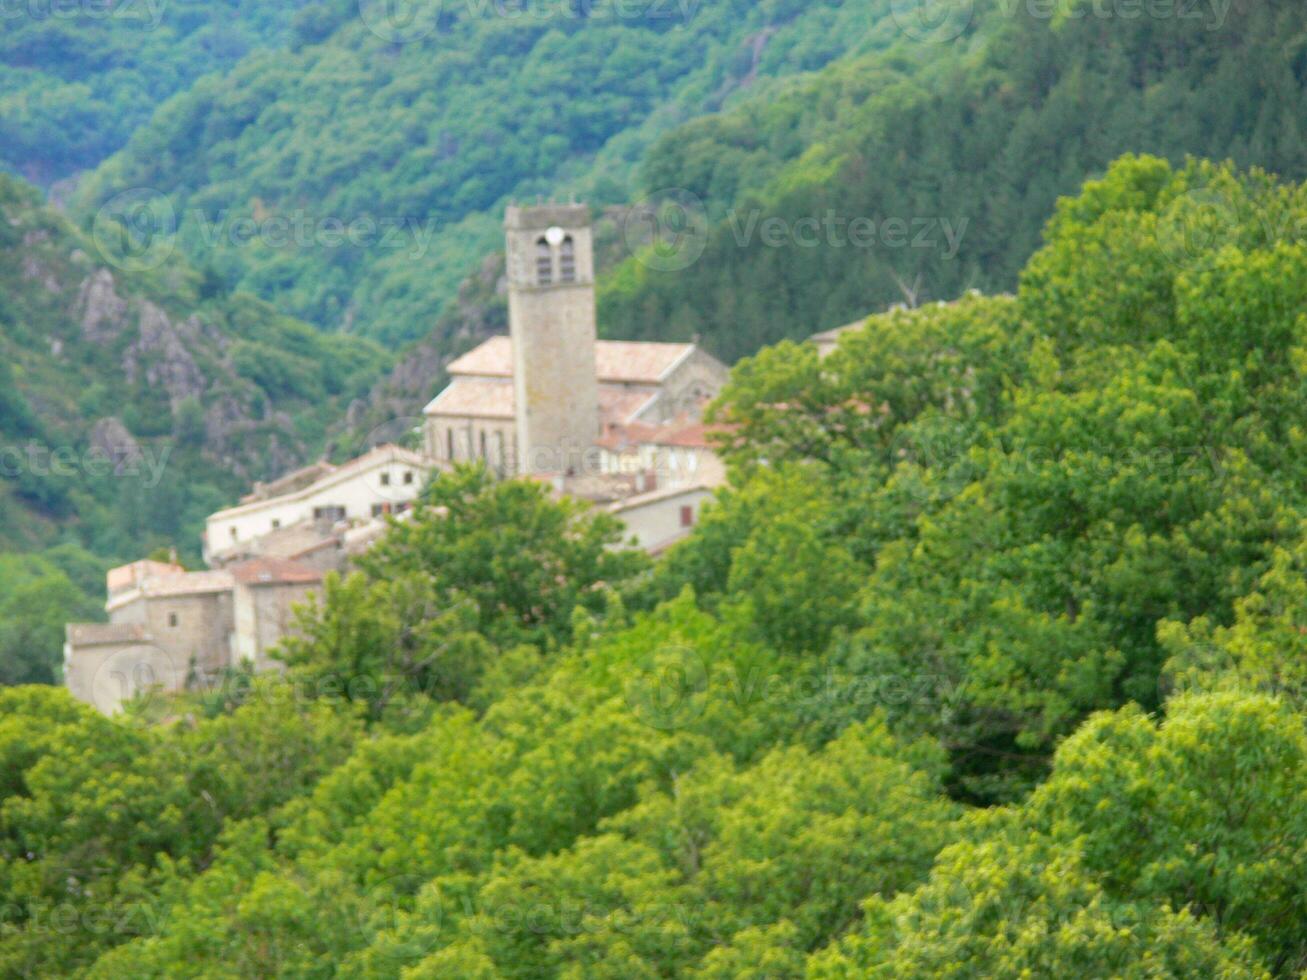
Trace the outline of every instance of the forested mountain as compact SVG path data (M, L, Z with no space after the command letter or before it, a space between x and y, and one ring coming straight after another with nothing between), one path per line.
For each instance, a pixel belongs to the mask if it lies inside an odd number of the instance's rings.
M86 594L92 609L102 603L104 562L133 560L156 548L178 547L184 557L197 558L203 516L237 498L253 480L274 476L322 451L328 429L389 364L389 355L363 339L326 336L249 295L230 294L173 255L149 270L102 252L97 237L87 237L41 202L35 189L0 174L0 451L0 548L30 554L7 559L0 572L6 587L0 602L0 680L9 681L12 663L40 662L33 679L51 679L49 668L59 653L63 618L88 602L50 611L41 638L9 634L38 602L22 586L38 578L68 594L67 582L48 578L64 573ZM54 570L36 553L56 546Z
M600 318L623 336L668 339L698 335L729 360L777 340L843 324L894 303L954 298L970 287L992 292L1012 289L1018 271L1035 248L1053 203L1122 152L1151 152L1181 163L1187 154L1265 168L1290 178L1307 177L1307 8L1290 0L1247 0L1173 5L1174 17L1112 4L1034 4L976 0L883 52L843 59L784 88L670 132L650 151L641 167L646 192L675 188L669 222L683 216L685 199L703 203L704 237L663 232L675 254L628 265L604 283Z
M820 364L813 348L783 342L739 363L715 408L732 477L693 534L656 562L617 547L612 519L525 482L464 468L431 482L411 522L396 524L353 576L329 582L284 652L289 676L237 677L221 690L140 701L126 719L107 720L52 688L0 688L0 970L10 975L104 977L908 977L1295 977L1307 966L1307 735L1303 727L1307 473L1307 188L1213 166L1127 156L1059 206L1014 293L875 316Z
M347 328L394 343L422 337L484 254L499 247L499 220L507 198L578 193L599 204L628 201L635 164L655 136L782 75L819 68L841 54L884 46L898 36L886 0L865 3L783 0L654 0L641 4L370 2L335 1L305 9L292 50L255 52L225 76L209 76L166 106L83 185L73 204L85 218L124 189L149 188L166 197L178 218L180 243L229 283L262 295L286 311L328 329ZM299 223L309 229L289 243L231 233L241 218ZM324 245L322 227L331 222L375 224L376 236L361 244Z
M188 88L201 75L230 68L253 49L286 45L295 14L306 0L111 0L73 3L27 0L7 5L0 18L0 166L43 186L94 166L121 147L162 101Z

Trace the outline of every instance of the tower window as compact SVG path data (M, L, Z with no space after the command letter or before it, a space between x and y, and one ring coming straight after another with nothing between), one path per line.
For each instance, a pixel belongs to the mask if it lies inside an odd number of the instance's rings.
M487 445L487 435L485 430L482 430L479 435L479 441L480 455L483 460L488 460Z
M536 276L538 285L548 285L552 283L553 277L553 265L552 252L547 240L543 236L536 241Z
M178 623L178 616L176 612L170 612L168 618L168 622L170 627L177 627Z
M380 484L383 486L390 486L390 475L387 471L380 474Z
M446 430L446 456L447 460L452 462L454 458L454 434L452 426Z
M560 280L565 283L576 282L575 254L573 240L570 235L563 238L560 248Z

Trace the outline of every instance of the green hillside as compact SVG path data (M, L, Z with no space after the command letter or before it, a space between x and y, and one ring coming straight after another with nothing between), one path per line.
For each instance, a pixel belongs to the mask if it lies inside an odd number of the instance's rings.
M1040 243L1040 230L1058 195L1069 193L1122 152L1150 152L1181 163L1187 154L1265 168L1290 178L1307 177L1307 9L1286 0L1235 0L1232 4L1172 4L1183 16L1157 16L1110 4L1015 4L982 1L960 5L971 13L918 40L907 37L886 52L844 59L783 89L670 132L646 155L641 178L647 191L674 187L702 204L707 226L701 237L663 232L674 254L628 265L604 284L600 319L624 336L666 339L701 335L710 347L731 360L777 340L839 325L896 303L954 298L970 287L993 293L1013 289L1018 271Z
M239 497L254 480L272 477L318 454L350 401L364 393L390 362L386 354L364 340L325 336L248 295L228 293L173 255L147 270L115 253L108 253L41 202L34 188L0 175L0 501L0 549L34 554L59 545L57 565L93 597L102 597L102 582L82 573L83 559L98 563L136 559L154 549L175 546L189 559L197 560L203 516ZM51 574L35 554L10 563L9 592L29 578ZM51 663L60 647L45 641L38 655Z
M161 102L186 89L202 75L227 69L253 50L283 46L289 41L291 24L305 0L112 0L102 3L25 1L7 4L0 19L0 166L44 186L93 167L120 148Z
M123 190L146 188L166 197L177 218L179 241L190 255L232 285L258 294L288 312L327 329L344 328L393 343L422 337L484 254L499 247L501 210L508 197L579 193L599 204L627 201L634 169L648 143L676 124L723 107L744 92L765 91L775 77L819 68L844 53L882 48L896 37L887 0L866 3L724 0L703 3L589 4L355 4L342 0L305 9L291 51L255 51L225 76L209 76L166 105L80 188L73 205L86 221ZM337 225L361 229L355 238L342 241ZM258 222L241 233L239 219Z
M0 972L13 976L463 978L1010 977L1291 978L1307 966L1307 732L1304 728L1307 460L1307 187L1203 164L1177 170L1155 157L1126 157L1059 206L1014 293L874 317L819 365L815 349L785 342L739 363L717 405L732 477L692 535L656 562L618 548L612 519L531 484L465 469L431 483L411 522L395 526L354 576L332 580L285 650L290 676L234 677L220 690L143 698L126 718L105 719L54 688L0 688Z

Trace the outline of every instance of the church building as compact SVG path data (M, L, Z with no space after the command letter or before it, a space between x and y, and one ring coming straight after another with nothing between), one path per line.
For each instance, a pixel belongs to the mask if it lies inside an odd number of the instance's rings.
M440 466L480 459L500 474L560 479L572 491L623 469L612 460L608 447L667 444L669 429L681 434L700 420L704 406L724 384L728 368L695 344L597 340L593 253L589 209L584 205L509 206L505 218L510 335L490 338L449 365L450 384L425 407L425 451ZM665 485L673 467L647 476Z

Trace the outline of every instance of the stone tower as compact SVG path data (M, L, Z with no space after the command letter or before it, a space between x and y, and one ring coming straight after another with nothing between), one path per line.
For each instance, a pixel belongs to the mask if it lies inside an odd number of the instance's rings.
M586 205L549 205L507 208L505 217L510 331L512 341L517 445L517 471L524 474L567 475L580 472L583 460L599 435L600 423L595 355L596 324L591 227Z

